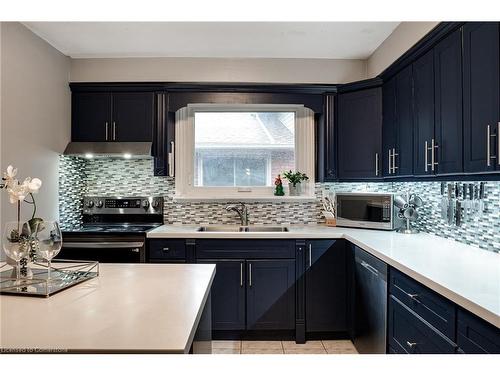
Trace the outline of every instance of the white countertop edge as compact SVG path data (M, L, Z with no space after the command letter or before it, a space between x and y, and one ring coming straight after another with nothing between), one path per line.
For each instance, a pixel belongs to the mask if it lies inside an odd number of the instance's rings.
M427 277L417 272L405 265L398 262L357 239L353 235L342 232L332 233L323 230L316 233L304 231L294 231L292 226L291 232L272 232L268 233L244 232L197 232L195 229L202 225L167 225L169 231L161 230L161 227L146 234L148 238L187 238L210 239L321 239L345 239L349 241L407 275L468 311L478 316L498 328L500 328L500 316L476 303L449 289ZM341 231L345 229L353 230L350 228L342 228L334 228ZM320 227L323 229L328 227L318 226L316 229Z
M173 354L177 353L182 354L188 354L191 346L193 342L201 317L205 308L208 297L210 295L212 286L216 273L216 265L213 265L213 268L211 277L200 307L200 309L197 314L195 321L189 336L188 340L184 349L182 352L168 352Z

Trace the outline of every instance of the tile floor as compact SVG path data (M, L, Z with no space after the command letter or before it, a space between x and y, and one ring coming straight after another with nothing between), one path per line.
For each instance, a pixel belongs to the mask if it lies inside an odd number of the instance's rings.
M304 344L296 344L295 341L242 341L216 340L212 342L212 353L215 354L357 354L357 351L350 340L312 340L308 341Z

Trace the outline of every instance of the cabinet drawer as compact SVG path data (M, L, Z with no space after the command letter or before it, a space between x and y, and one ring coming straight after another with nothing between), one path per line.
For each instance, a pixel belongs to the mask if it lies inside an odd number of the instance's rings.
M393 296L391 296L389 302L389 346L393 348L393 351L398 353L421 354L453 354L456 350L456 345L426 322L417 315Z
M250 239L246 240L196 240L196 255L197 259L211 259L215 258L234 259L266 259L295 258L295 241L291 240L259 240Z
M186 260L186 255L185 240L181 239L177 240L176 239L160 240L149 240L149 259L156 260Z
M500 354L500 329L499 329L477 317L463 310L459 309L457 317L457 343L460 349L465 353L489 353Z
M390 269L390 293L425 320L452 340L455 341L455 323L456 313L454 304L402 273L392 268Z

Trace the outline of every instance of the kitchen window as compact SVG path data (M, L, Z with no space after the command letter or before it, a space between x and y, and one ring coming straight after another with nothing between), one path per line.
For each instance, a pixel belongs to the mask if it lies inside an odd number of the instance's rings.
M299 105L239 105L193 104L179 110L176 114L176 160L175 164L176 176L176 199L239 199L250 198L281 199L273 196L275 177L286 170L299 170L307 174L310 180L305 189L306 196L313 196L313 189L309 186L314 179L314 116L311 110Z

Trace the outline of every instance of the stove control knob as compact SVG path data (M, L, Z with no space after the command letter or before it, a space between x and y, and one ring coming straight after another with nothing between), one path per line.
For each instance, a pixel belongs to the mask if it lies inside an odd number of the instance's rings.
M89 200L86 204L87 208L92 208L94 206L94 202L91 200Z
M157 199L156 198L153 202L152 206L154 209L158 209L160 206L160 201Z
M98 208L102 208L103 206L103 202L104 201L100 200L96 203L96 207Z
M150 205L149 201L147 200L143 200L142 205L143 208L148 209Z

